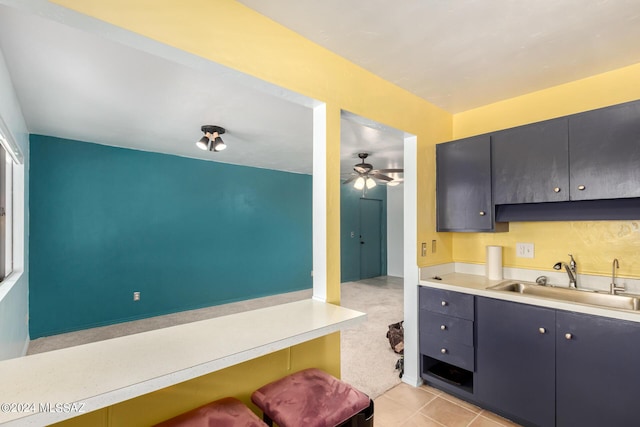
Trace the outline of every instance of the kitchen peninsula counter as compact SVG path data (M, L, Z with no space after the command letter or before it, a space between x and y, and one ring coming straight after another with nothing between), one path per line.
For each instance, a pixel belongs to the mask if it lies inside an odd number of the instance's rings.
M105 407L216 371L356 325L366 319L366 314L328 303L309 299L121 337L0 362L0 403L4 404L0 416L0 425L15 426L40 426L60 421ZM56 408L48 405L67 405Z

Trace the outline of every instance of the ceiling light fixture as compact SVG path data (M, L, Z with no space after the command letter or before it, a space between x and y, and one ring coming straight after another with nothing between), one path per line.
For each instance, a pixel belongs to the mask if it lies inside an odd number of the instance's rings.
M373 188L377 185L374 179L369 177L366 180L366 185L367 189L371 189Z
M227 148L227 146L222 139L220 135L225 133L225 129L221 127L212 125L203 125L200 130L205 134L197 143L196 141L196 146L201 149L216 152L221 151Z

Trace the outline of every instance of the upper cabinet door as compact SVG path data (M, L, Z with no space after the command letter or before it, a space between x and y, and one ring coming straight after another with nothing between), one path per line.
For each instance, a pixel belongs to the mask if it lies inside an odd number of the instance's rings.
M493 213L491 197L491 151L489 134L436 145L437 179L437 231L491 231L493 227Z
M569 118L570 152L570 180L572 200L583 200L606 199L640 197L640 101L628 103L575 115Z
M569 190L568 119L564 117L557 119L541 122L497 132L491 136L492 156L493 199L495 205L565 201L569 200Z

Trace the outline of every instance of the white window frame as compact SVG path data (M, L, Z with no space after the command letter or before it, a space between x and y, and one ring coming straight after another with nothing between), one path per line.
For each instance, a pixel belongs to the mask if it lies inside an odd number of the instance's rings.
M5 184L5 195L6 199L5 214L5 273L0 284L0 299L21 276L24 268L24 223L25 219L24 210L24 157L2 117L0 117L0 146L6 151Z

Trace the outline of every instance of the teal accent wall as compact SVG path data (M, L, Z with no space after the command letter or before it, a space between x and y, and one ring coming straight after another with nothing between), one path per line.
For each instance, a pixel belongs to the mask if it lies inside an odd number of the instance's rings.
M362 190L357 190L351 185L341 185L341 282L355 281L360 280L360 221L359 200L364 197ZM382 274L387 275L387 186L379 185L371 189L366 190L365 198L382 200ZM350 234L353 230L355 237L351 238Z
M312 284L312 176L238 166L35 135L30 136L30 333L32 338L263 296L310 288ZM141 301L133 302L133 291L141 291Z

